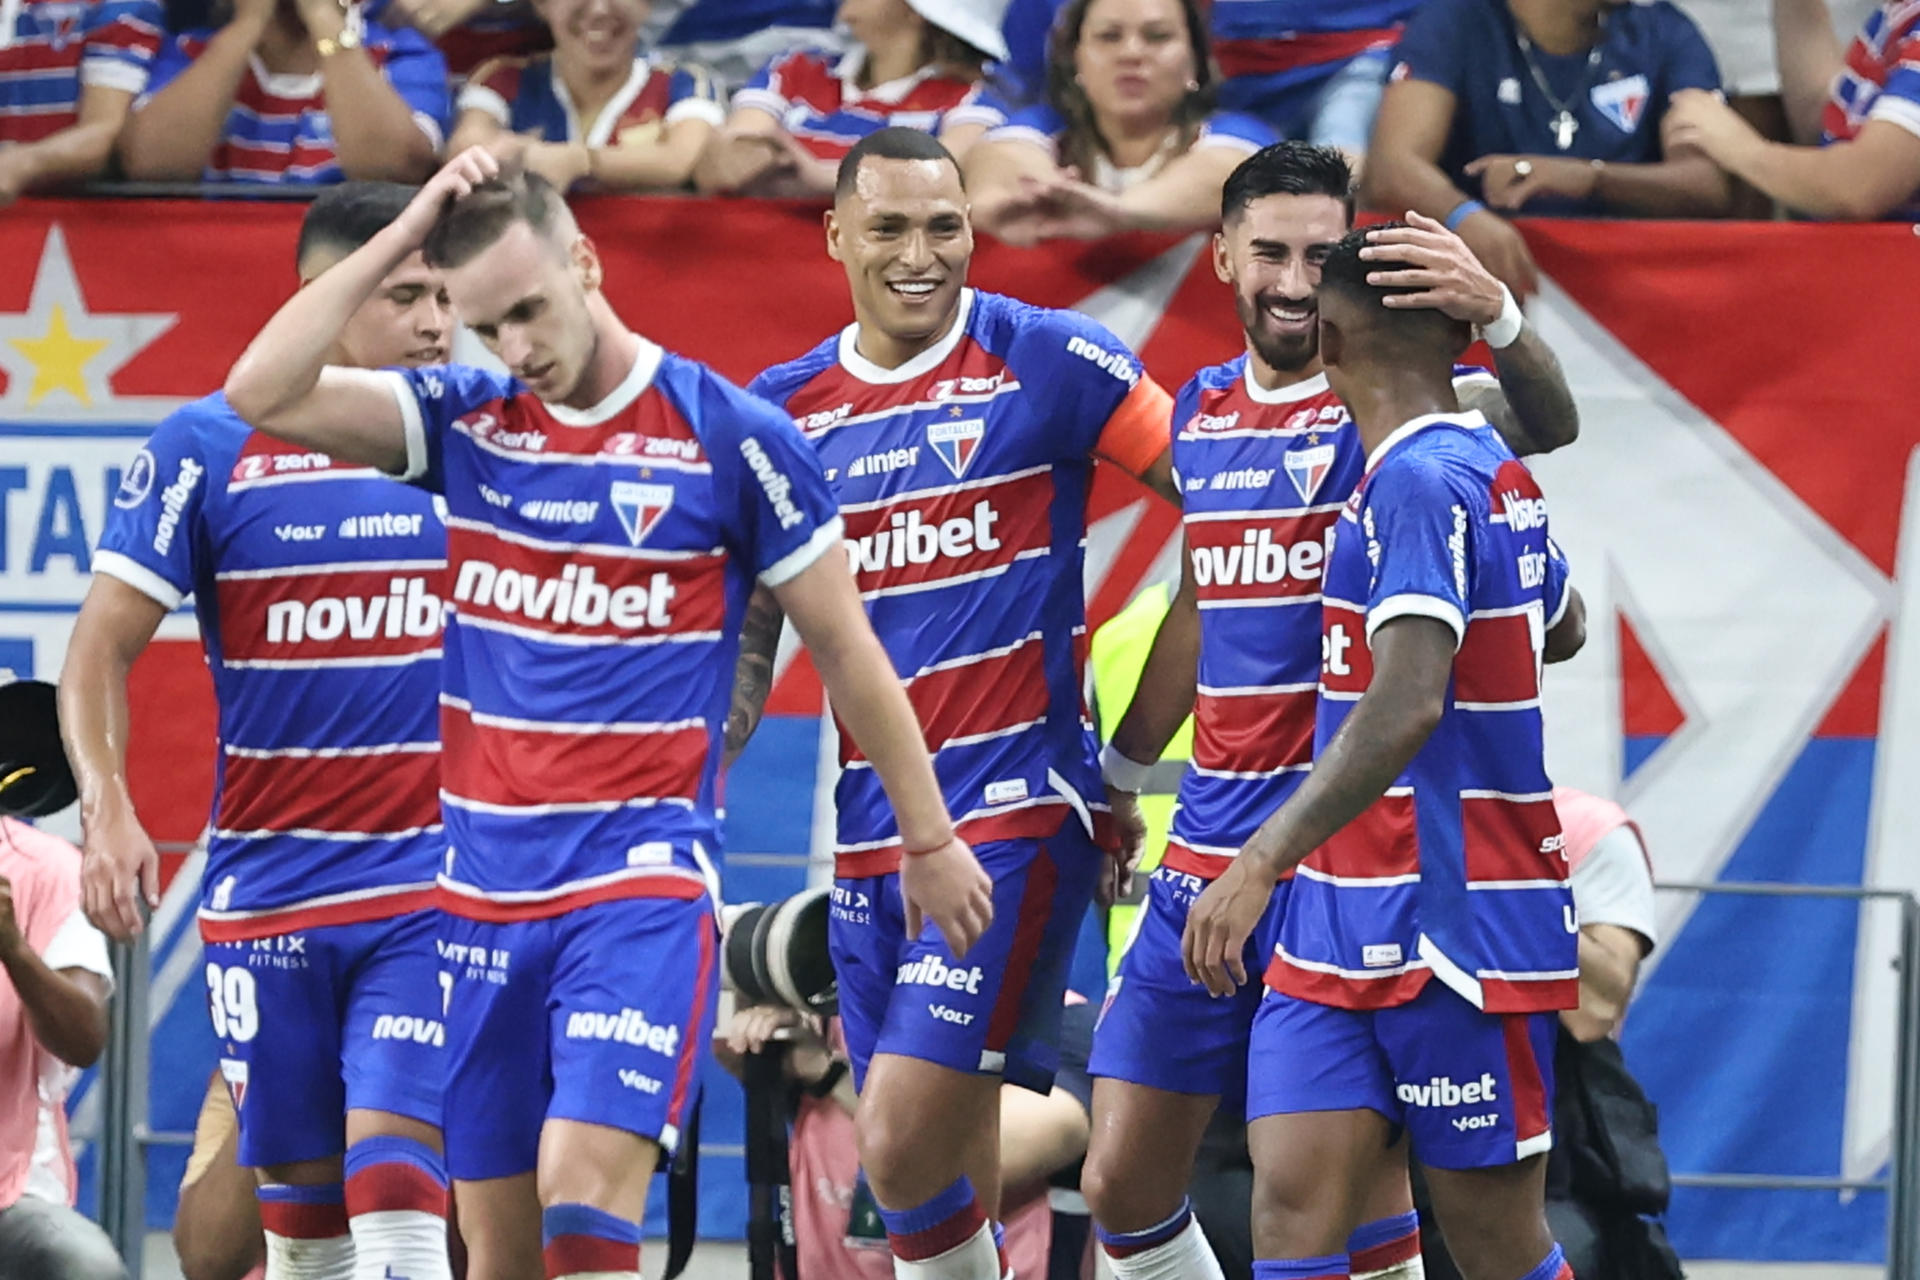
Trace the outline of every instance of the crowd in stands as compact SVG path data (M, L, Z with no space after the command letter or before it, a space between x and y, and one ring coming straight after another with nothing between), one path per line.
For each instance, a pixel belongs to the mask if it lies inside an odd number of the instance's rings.
M0 202L98 177L174 182L308 184L351 178L424 179L441 153L477 142L577 192L704 192L819 199L831 191L833 165L855 140L885 123L928 129L963 159L979 226L1009 243L1211 225L1223 176L1245 155L1277 137L1304 137L1364 157L1364 204L1443 218L1519 293L1531 288L1533 267L1510 215L1712 217L1767 208L1829 220L1920 217L1920 7L1883 0L1846 45L1825 0L1250 0L626 0L0 0ZM1738 8L1749 26L1771 8L1779 82L1778 108L1756 111L1726 96L1712 43L1686 11Z

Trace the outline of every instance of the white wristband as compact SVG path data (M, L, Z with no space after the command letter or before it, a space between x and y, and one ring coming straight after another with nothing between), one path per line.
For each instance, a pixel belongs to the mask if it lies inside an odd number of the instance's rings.
M1520 306L1509 289L1503 284L1501 288L1503 303L1497 319L1481 329L1481 336L1490 348L1497 350L1510 346L1518 339L1525 324L1525 317Z
M1154 765L1136 762L1109 744L1103 748L1100 758L1101 771L1104 782L1116 790L1136 794L1144 790Z

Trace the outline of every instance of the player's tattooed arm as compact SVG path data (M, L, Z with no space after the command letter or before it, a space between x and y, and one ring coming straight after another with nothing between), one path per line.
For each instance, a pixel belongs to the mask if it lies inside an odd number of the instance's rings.
M1498 386L1479 380L1461 388L1459 397L1462 409L1480 411L1520 457L1549 452L1574 442L1579 432L1579 411L1557 357L1530 322L1524 324L1517 339L1495 353Z
M770 589L763 586L756 588L749 600L742 624L740 646L725 733L723 765L730 765L743 749L760 722L773 680L776 653L784 621L784 613Z

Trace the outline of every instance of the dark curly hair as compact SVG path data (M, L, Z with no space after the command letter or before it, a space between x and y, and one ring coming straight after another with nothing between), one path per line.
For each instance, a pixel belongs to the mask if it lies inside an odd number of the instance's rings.
M1045 97L1068 125L1060 149L1060 161L1088 176L1095 156L1108 152L1108 144L1099 132L1091 103L1077 78L1075 56L1092 0L1070 0L1058 12L1049 37ZM1218 76L1212 60L1207 20L1197 0L1179 0L1194 58L1194 79L1198 84L1176 105L1171 123L1180 132L1180 150L1186 150L1215 106Z

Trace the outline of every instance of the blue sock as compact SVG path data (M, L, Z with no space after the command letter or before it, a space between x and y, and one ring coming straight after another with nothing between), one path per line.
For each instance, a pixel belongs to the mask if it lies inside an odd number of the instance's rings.
M1402 1264L1420 1255L1418 1213L1409 1211L1403 1214L1364 1223L1354 1230L1347 1243L1351 1270L1355 1275L1381 1271Z
M1345 1253L1321 1257L1279 1260L1256 1260L1253 1271L1254 1280L1346 1280L1350 1275L1348 1259Z
M1572 1280L1572 1273L1565 1263L1562 1248L1556 1243L1544 1260L1525 1276L1521 1280Z
M977 1234L987 1221L968 1178L962 1177L922 1205L906 1210L891 1210L881 1207L880 1214L888 1233L889 1243L896 1258L911 1262L936 1257L958 1247Z
M1184 1231L1193 1217L1190 1199L1184 1199L1175 1213L1161 1223L1136 1232L1110 1232L1096 1223L1094 1229L1103 1251L1111 1257L1127 1257L1157 1247Z

